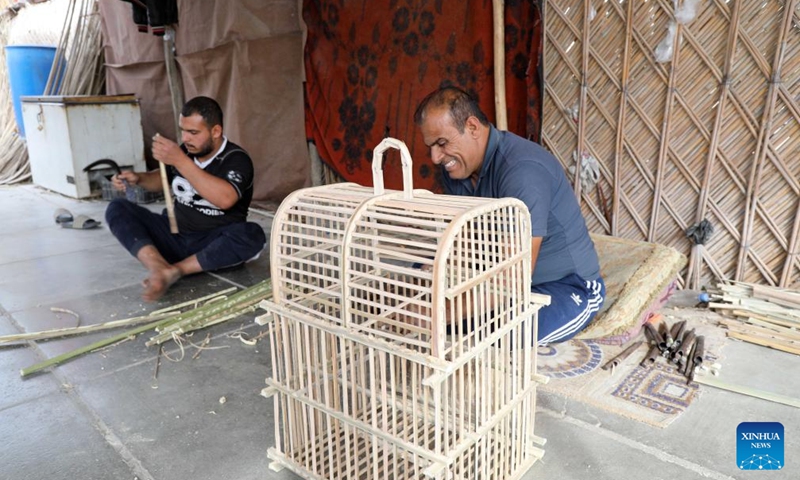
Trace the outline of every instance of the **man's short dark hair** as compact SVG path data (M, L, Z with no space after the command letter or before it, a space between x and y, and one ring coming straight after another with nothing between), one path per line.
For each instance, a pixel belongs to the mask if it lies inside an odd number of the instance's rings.
M460 133L464 132L466 121L471 116L476 117L482 125L489 126L489 121L478 105L477 100L465 91L457 87L447 86L436 90L427 95L422 101L417 108L414 115L414 120L417 125L422 125L426 112L431 108L447 107L454 124Z
M204 120L210 129L216 125L223 126L223 113L219 104L214 100L208 97L203 96L199 96L193 98L185 103L180 114L185 117L199 114Z

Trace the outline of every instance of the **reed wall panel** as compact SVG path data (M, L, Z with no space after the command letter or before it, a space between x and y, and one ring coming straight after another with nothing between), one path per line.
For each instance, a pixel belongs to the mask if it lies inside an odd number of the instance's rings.
M594 232L670 245L692 258L682 275L683 284L695 288L725 279L784 286L800 283L800 28L799 0L729 1L716 0L698 1L695 15L683 23L676 22L676 8L671 0L605 2L585 0L544 0L544 83L542 143L556 155L568 173L576 168L576 158L595 157L599 164L600 181L587 191L572 179L589 227ZM705 244L695 245L684 232L704 219L713 224L714 232ZM656 52L673 23L675 31L672 54L664 61L657 61ZM679 0L678 10L688 5Z

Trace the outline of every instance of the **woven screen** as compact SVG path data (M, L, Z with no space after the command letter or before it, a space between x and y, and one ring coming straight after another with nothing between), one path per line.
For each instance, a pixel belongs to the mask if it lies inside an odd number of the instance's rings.
M726 278L787 287L800 282L799 244L800 224L800 7L797 0L606 1L598 0L544 0L545 33L543 67L545 81L542 141L569 170L577 167L587 180L574 182L590 231L673 246L692 258L682 275L685 286L697 288ZM594 184L591 166L596 166L599 180ZM694 226L694 241L685 233Z

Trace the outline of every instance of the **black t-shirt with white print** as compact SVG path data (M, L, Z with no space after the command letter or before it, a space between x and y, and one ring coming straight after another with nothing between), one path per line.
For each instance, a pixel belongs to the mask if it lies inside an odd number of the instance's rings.
M202 168L205 172L228 181L237 192L239 199L231 208L224 211L203 198L175 167L168 166L168 177L172 190L175 214L180 231L188 231L192 232L207 231L236 222L245 222L253 193L254 168L249 155L239 146L225 139L220 152L204 166L195 159L195 164ZM180 148L192 158L183 145Z

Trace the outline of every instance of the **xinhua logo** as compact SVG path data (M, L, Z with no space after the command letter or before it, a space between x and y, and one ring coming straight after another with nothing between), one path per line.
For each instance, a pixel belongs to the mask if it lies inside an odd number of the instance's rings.
M741 422L737 428L737 465L740 470L781 470L784 466L784 428L782 424L777 422Z

